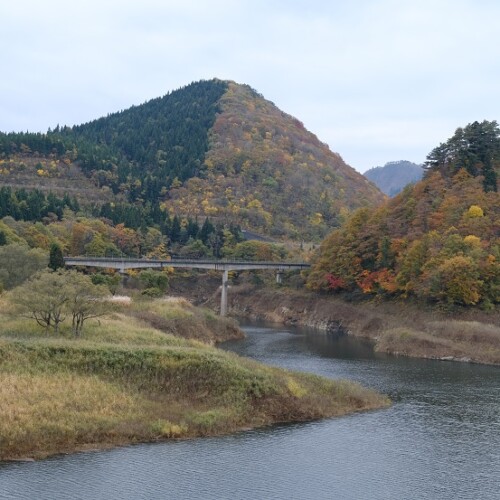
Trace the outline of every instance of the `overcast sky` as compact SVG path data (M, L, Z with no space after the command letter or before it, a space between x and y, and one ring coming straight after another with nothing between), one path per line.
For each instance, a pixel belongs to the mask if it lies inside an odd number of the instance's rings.
M496 0L287 0L43 0L2 0L0 6L0 45L2 49L0 85L0 131L45 131L58 125L79 124L162 95L191 82L216 77L249 84L284 111L295 116L358 171L402 159L422 163L429 151L452 135L456 128L476 120L500 120L500 2Z

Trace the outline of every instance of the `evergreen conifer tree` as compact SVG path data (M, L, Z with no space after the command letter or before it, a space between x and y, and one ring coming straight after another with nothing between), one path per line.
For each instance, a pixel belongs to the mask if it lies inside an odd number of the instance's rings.
M174 243L178 242L180 240L181 232L181 228L180 221L177 215L173 218L172 223L172 225L170 231L170 240Z
M54 242L50 247L49 260L48 267L55 271L60 268L64 268L64 261L63 254L61 248L58 244Z

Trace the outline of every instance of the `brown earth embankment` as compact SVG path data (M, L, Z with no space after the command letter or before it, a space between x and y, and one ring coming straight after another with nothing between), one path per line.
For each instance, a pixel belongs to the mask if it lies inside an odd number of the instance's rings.
M467 309L450 312L402 301L371 301L349 302L336 297L319 295L305 290L256 286L249 283L231 287L229 293L229 309L231 315L281 324L312 327L333 334L346 334L373 339L377 351L391 354L425 358L461 361L500 365L500 317L499 313ZM216 309L219 301L216 284L214 280L211 294L197 286L197 295L190 298L197 302L202 302ZM185 289L181 292L189 296L189 290Z

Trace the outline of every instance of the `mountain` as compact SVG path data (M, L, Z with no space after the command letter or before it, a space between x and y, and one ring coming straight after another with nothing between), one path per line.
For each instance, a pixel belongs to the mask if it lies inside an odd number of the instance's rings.
M93 209L118 223L125 207L140 208L144 217L156 222L163 212L181 217L209 217L227 223L238 223L247 229L278 237L319 238L341 223L349 212L359 207L376 205L384 199L379 190L344 162L295 118L283 112L248 86L215 79L194 83L156 99L78 126L57 128L44 134L0 134L0 185L16 187L32 186L62 194L71 188L82 207L92 199ZM79 180L73 185L67 185L71 177Z
M498 192L498 180L500 173L500 130L496 122L475 122L458 130L453 137L436 148L428 155L426 173L423 180L407 187L398 195L387 201L375 210L361 209L339 230L333 232L323 242L307 283L311 289L334 292L360 293L385 297L411 297L444 305L479 306L489 309L500 302L500 196Z
M423 166L404 160L385 163L384 167L375 167L369 170L364 173L365 177L374 183L383 192L389 196L394 196L400 192L407 185L421 180L424 172Z

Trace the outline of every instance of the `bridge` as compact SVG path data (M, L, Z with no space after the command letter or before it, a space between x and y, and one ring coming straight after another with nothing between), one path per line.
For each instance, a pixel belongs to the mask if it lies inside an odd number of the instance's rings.
M64 257L65 266L78 266L102 268L115 269L121 273L125 273L127 269L154 269L175 268L206 269L219 271L223 272L222 279L221 298L220 315L224 317L227 313L227 300L229 271L253 270L262 269L271 269L276 271L276 279L278 283L281 283L283 272L287 270L305 269L310 267L310 264L302 262L281 262L225 260L199 259L174 259L168 260L94 257Z

